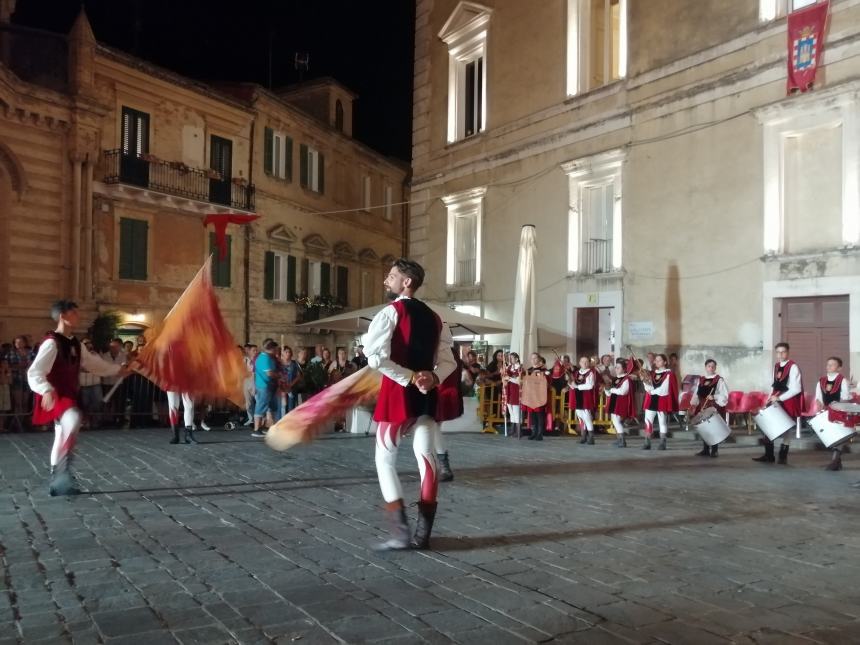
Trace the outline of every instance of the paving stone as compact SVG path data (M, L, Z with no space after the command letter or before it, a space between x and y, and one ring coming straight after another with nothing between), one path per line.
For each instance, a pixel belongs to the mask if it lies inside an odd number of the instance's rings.
M148 608L137 608L131 609L93 613L93 619L99 629L107 638L122 636L160 629L162 625L156 615Z

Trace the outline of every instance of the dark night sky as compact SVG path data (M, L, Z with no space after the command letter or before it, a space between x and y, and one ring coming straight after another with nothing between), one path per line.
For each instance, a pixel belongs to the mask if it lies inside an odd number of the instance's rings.
M193 78L204 80L252 81L268 86L270 34L272 44L272 85L276 87L300 80L293 66L296 51L310 53L310 69L304 79L333 76L359 95L355 113L355 137L383 153L408 161L411 157L411 107L414 12L413 0L246 0L239 2L200 0L19 0L13 23L67 33L83 3L98 41Z

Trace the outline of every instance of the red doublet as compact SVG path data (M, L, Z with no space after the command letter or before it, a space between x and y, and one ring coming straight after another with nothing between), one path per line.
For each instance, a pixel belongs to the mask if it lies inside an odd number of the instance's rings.
M691 418L701 412L705 406L705 401L708 396L714 396L721 377L718 374L711 378L701 376L698 381L696 393L699 400L691 416ZM717 409L721 416L725 416L726 412L725 406L717 405L715 401L712 401L713 406Z
M461 375L463 367L463 364L453 347L452 350L457 367L438 387L437 403L436 410L436 422L449 421L461 417L464 413L463 397L460 388Z
M634 404L633 389L633 384L628 375L614 378L612 384L612 388L620 388L626 380L628 383L628 391L626 395L612 394L609 401L609 413L619 415L622 419L636 417Z
M520 401L520 387L518 383L508 381L505 385L505 389L506 403L509 405L519 405ZM519 369L515 369L509 366L506 370L506 375L509 378L519 378L521 373Z
M833 381L829 381L826 375L819 380L819 386L822 394L824 406L829 407L832 403L840 401L843 378L842 374L838 374Z
M590 374L594 379L593 383L594 387L589 390L580 390L575 387L569 388L569 408L577 410L587 410L594 412L597 408L598 396L597 383L599 378L597 372L593 368L583 374L578 369L574 373L574 386L585 384Z
M76 338L70 338L55 332L50 332L45 336L45 341L52 340L57 344L57 354L51 369L46 377L53 388L53 393L55 404L51 410L44 410L41 405L42 397L39 393L34 394L33 424L38 425L50 423L62 417L63 413L69 409L76 407L79 388L79 379L81 359L80 344Z
M409 298L393 301L389 306L394 307L397 313L397 323L390 342L390 360L413 371L433 370L435 366L434 362L442 327L440 318L423 302ZM426 395L421 393L415 385L409 385L405 387L383 375L378 399L374 414L374 421L399 424L422 415L436 416L438 388L434 388Z
M777 362L774 367L774 381L772 387L772 395L775 394L779 395L788 390L788 381L791 369L796 364L790 358L783 367ZM805 404L803 392L802 379L801 380L801 392L794 396L786 400L780 402L787 414L791 417L796 418L801 416L805 410Z
M656 396L646 391L644 402L644 410L652 409L652 399L657 397L658 401L656 410L660 412L671 413L677 413L679 409L678 390L677 380L674 374L670 369L658 374L655 370L650 372L652 381L651 382L654 388L660 387L665 379L669 379L668 393L663 396Z

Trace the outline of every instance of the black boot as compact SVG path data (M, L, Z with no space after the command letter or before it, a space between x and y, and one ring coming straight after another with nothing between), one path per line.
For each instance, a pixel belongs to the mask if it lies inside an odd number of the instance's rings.
M787 458L789 450L789 445L782 444L780 448L779 454L778 456L777 463L783 465L787 465Z
M411 548L421 550L429 549L430 543L430 537L433 525L437 507L437 503L433 502L418 502L418 518L415 533L410 543Z
M718 457L718 444L716 444L710 447L710 457L714 458Z
M841 450L835 448L832 452L832 457L831 461L825 468L825 470L832 471L837 471L842 470Z
M441 467L440 469L439 482L448 482L454 480L454 475L450 467L448 453L447 451L444 453L437 454L437 460Z
M589 434L587 430L581 430L582 433L581 438L579 442L581 444L586 444L588 441L588 436Z
M410 544L409 527L405 509L402 500L396 500L398 501L386 504L385 511L388 520L390 536L388 540L379 544L373 548L378 551L401 550L410 548Z
M661 451L663 451L667 450L667 440L666 436L661 436L660 442L657 449Z
M173 437L170 441L170 444L177 444L180 442L179 429L178 427L173 427Z
M703 448L700 452L696 453L696 456L709 456L710 454L710 448L707 443L703 441Z
M194 435L194 431L193 427L186 427L185 430L184 442L187 444L198 444L199 442L195 439Z
M772 441L766 440L764 444L765 451L764 455L757 458L753 458L753 460L762 463L774 463L775 459L774 454L774 445Z
M594 432L590 430L587 434L587 441L588 445L595 445Z
M624 434L621 434L617 440L615 445L619 448L623 448L627 447L627 445L626 438Z
M651 450L651 440L650 436L646 436L645 441L642 448L644 450Z
M61 459L57 466L51 467L51 477L49 487L49 492L50 496L69 496L78 495L82 492L71 470L70 463L70 456Z

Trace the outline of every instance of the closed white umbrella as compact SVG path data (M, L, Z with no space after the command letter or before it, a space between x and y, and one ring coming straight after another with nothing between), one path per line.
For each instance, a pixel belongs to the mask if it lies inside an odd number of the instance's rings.
M538 344L536 320L536 297L534 263L536 248L536 233L534 225L524 225L521 230L521 236L517 266L512 323L511 350L519 355L522 361L526 363L530 354L537 350Z

